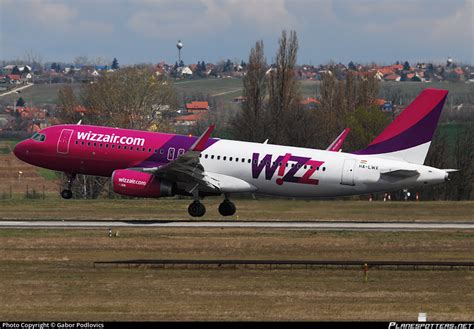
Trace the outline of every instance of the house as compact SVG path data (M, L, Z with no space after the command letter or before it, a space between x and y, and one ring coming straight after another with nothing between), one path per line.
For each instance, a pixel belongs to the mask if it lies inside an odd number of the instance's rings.
M457 67L452 71L458 76L459 80L463 80L464 78L464 71L459 67Z
M191 76L193 75L193 71L187 66L180 66L182 67L178 67L177 70L178 75L183 76Z
M394 81L399 82L401 80L401 76L396 74L390 74L392 75L385 76L384 79L386 81Z
M204 113L195 113L190 115L180 116L175 118L176 123L174 124L181 126L190 126L194 125L203 117Z
M8 83L15 84L20 84L21 82L21 77L20 75L12 74L8 74L5 79Z
M186 105L186 109L187 111L192 113L207 112L209 109L209 105L207 101L192 101L191 103L187 103Z

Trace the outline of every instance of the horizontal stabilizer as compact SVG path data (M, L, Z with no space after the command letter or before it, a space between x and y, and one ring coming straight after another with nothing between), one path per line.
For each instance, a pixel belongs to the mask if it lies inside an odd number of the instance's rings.
M382 170L381 173L381 174L387 176L405 178L414 176L419 175L419 172L416 170L395 169L394 169L390 169L386 170Z
M196 141L191 147L189 150L190 151L202 152L205 148L205 146L209 139L211 134L213 131L215 127L214 125L210 125L206 130Z
M450 173L454 172L458 172L461 170L459 169L443 169L445 172Z
M336 152L341 151L342 144L343 142L350 130L350 128L345 128L341 133L326 149L328 151L332 151Z

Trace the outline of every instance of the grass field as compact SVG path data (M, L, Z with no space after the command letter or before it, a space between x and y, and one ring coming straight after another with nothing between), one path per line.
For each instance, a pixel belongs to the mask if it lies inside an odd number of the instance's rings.
M74 91L76 95L78 95L82 84L78 83L68 84L60 83L55 84L36 84L26 89L21 91L21 93L14 93L1 97L0 98L0 104L8 105L12 105L20 97L22 97L28 106L37 106L43 104L53 104L57 103L59 89L60 90L62 87L67 86L71 87Z
M0 230L0 314L3 321L73 320L395 320L416 321L419 312L427 312L429 321L469 321L474 317L474 272L465 270L446 271L428 270L369 270L369 281L364 283L363 270L323 269L292 269L173 269L93 267L93 261L146 258L151 259L213 259L349 259L420 260L473 260L472 252L474 232L332 232L219 229L161 229L157 230L123 229L117 238L107 238L105 230Z
M258 200L240 199L234 199L238 210L236 215L226 218L232 220L329 220L390 221L435 221L439 220L456 221L474 221L474 202L470 201L462 202L404 202L332 201L314 201L275 199L262 199ZM65 200L60 199L56 196L50 196L45 200L27 200L21 199L7 200L0 200L0 219L67 219L154 220L158 219L177 220L185 220L192 219L186 211L191 199L131 199ZM208 212L202 219L224 219L217 213L217 208L222 199L216 197L203 200Z
M243 86L242 79L238 78L221 78L219 79L202 79L179 81L174 83L179 101L183 101L183 97L204 96L210 96L216 98L217 101L230 102L233 98L242 94ZM415 82L382 82L379 89L389 88L400 89L401 94L404 102L409 102L424 89L429 88L436 88L449 90L448 105L452 105L450 101L452 97L455 106L459 104L458 98L463 99L474 92L474 83L460 83L438 82L427 83ZM56 103L59 89L64 86L71 86L78 96L82 84L78 83L72 84L45 84L35 85L26 89L20 94L11 94L6 96L0 97L0 104L11 105L21 96L26 101L28 105L49 104ZM300 88L304 97L314 97L320 82L316 81L305 80L300 82Z

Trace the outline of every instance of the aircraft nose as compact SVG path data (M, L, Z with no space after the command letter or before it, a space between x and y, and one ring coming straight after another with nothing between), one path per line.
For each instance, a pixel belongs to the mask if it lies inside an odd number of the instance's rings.
M27 141L23 141L15 145L13 152L17 158L24 161L29 152L28 149L27 145Z

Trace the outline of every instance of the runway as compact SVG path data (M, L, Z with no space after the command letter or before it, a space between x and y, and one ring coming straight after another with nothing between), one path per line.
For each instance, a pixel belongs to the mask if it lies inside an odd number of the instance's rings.
M89 220L80 221L76 220L10 220L8 221L0 221L0 228L46 229L73 229L84 228L89 229L112 228L217 228L250 229L311 230L359 231L364 231L368 230L379 231L416 231L433 230L437 231L446 230L474 230L474 223L464 222L364 222L342 221L324 221L319 222L301 221L298 222L294 221L168 221L164 220L156 221L131 220L125 221Z

